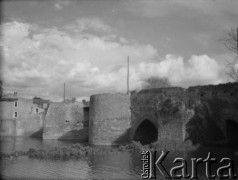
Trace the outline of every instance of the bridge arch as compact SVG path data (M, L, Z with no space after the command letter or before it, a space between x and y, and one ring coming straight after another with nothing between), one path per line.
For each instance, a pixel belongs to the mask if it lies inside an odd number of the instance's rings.
M134 141L138 141L142 144L149 144L153 142L157 141L158 137L158 126L155 120L155 118L153 118L150 116L144 116L140 118L139 121L135 122L133 128L132 126L132 130L131 139Z

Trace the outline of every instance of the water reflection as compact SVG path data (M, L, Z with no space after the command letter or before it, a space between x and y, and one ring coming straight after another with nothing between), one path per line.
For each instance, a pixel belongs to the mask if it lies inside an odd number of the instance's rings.
M103 179L103 178L110 179L136 179L140 178L140 172L134 171L136 168L138 164L133 164L132 158L133 158L131 153L127 152L118 152L112 155L101 155L103 156L94 155L89 158L90 166L90 170L91 178L94 179L98 179L96 178Z
M187 163L187 173L191 178L192 172L192 159L197 158L195 159L202 158L202 160L204 160L208 158L208 154L210 153L210 158L208 159L215 158L216 162L211 164L211 174L218 176L217 175L217 169L220 167L228 164L227 162L223 163L219 163L222 158L229 158L233 161L235 165L234 168L234 173L235 171L238 176L238 154L236 150L227 148L220 148L216 147L216 148L212 147L214 148L209 147L211 148L201 148L195 151L178 151L174 152L174 151L169 152L165 159L164 159L162 164L165 168L168 173L170 174L171 167L172 168L176 166L181 165L181 162L177 163L173 163L175 159L176 158L180 158L184 159ZM209 179L206 175L206 164L207 163L203 162L197 164L197 170L196 168L198 179ZM160 178L164 178L158 170L156 170L157 178L162 179ZM157 154L156 159L158 159L161 154L161 151L157 151ZM177 171L177 174L182 174L182 173L181 169ZM222 173L227 174L228 174L228 170L226 170Z
M141 179L141 174L142 164L140 150L132 153L126 152L116 152L110 153L111 147L103 147L101 153L92 155L78 160L45 160L31 159L25 156L18 157L18 159L5 159L1 161L1 177L8 179L20 178L21 179ZM211 152L212 157L217 158L218 162L224 157L229 157L235 161L235 172L238 172L238 153L236 154L233 149L221 148L204 148L197 151L184 152L180 151L174 152L170 152L163 163L168 171L174 166L173 161L176 157L184 158L188 163L188 172L191 172L191 158L206 158L209 152ZM78 141L66 141L48 140L44 141L30 138L22 139L24 138L7 138L2 140L1 138L2 152L10 152L22 150L26 151L30 148L41 149L46 149L54 147L68 146ZM205 164L201 164L198 170L199 179L206 179L205 174ZM216 173L216 168L221 165L219 163L212 166L212 172ZM165 179L161 174L157 171L157 179ZM157 151L157 159L161 152L161 151Z
M31 148L40 149L49 149L55 147L59 147L73 145L71 144L77 143L86 144L81 141L77 140L69 140L65 141L59 140L45 140L32 138L24 137L26 138L20 137L1 137L0 143L1 147L1 152L6 152L23 151L27 151Z
M187 152L186 155L186 159L190 160L189 162L188 160L189 172L191 172L191 158L199 158L206 159L208 156L209 151L210 153L210 158L208 159L215 158L216 160L216 162L211 164L211 173L215 175L217 174L217 171L219 167L229 164L227 162L225 163L220 163L221 159L224 158L230 158L234 163L235 165L234 170L238 175L238 154L235 152L238 152L237 149L228 148L224 147L214 147L210 148L206 147L208 148L203 148L199 149L196 151ZM206 168L205 163L200 163L202 164L198 164L198 173L199 177L206 177ZM223 173L228 174L227 170Z
M18 157L18 159L3 159L1 162L1 176L5 179L15 179L13 178L28 179L136 179L140 178L140 170L139 165L133 164L133 157L131 153L127 152L116 152L110 153L111 147L102 147L101 153L92 155L78 160L45 160L31 159L24 156ZM43 141L38 139L24 138L12 138L9 137L1 139L1 152L12 152L21 150L26 151L30 148L41 149L49 149L57 146L58 147L67 146L78 142L74 141L69 142L65 141L49 140Z
M80 177L81 179L85 179L89 178L88 173L89 169L87 161L83 160L77 161L70 160L72 161L52 161L40 160L30 159L26 157L21 157L16 161L3 161L2 163L1 170L1 174L4 179L13 179L17 178L22 179L76 179Z

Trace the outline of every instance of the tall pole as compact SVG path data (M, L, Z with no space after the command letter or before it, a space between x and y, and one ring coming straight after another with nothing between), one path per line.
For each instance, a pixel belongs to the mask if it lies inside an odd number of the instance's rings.
M65 82L64 84L64 96L63 94L64 98L63 96L63 102L65 102Z
M237 45L237 61L238 59L238 27L237 30L237 39L236 37Z
M235 75L237 79L235 80L238 80L238 70L237 66L238 60L238 27L237 30L237 34L236 32L237 37L236 35L237 49L237 53L236 60L235 64L236 62L235 67L235 74L237 75Z
M127 94L129 94L129 55L127 58Z

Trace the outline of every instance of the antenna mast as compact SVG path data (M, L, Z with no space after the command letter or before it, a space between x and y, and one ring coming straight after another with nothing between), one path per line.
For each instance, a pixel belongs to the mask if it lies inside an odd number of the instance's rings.
M238 59L238 27L237 30L237 36L236 40L237 44L237 61Z
M129 94L129 55L127 58L127 94Z
M65 102L65 82L64 84L64 91L63 98L63 102Z

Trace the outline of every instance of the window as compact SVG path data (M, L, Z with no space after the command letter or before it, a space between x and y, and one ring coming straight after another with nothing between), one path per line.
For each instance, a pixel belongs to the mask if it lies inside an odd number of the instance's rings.
M37 109L36 107L35 112L38 113L39 111L38 107Z
M14 118L18 118L18 112L14 112L13 116Z
M18 106L18 102L16 100L14 103L14 107L17 107Z

